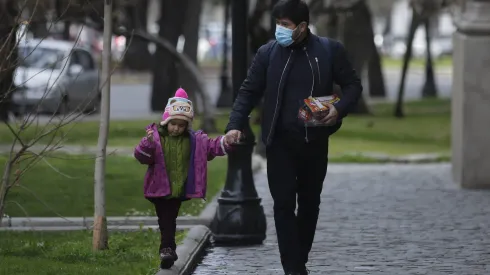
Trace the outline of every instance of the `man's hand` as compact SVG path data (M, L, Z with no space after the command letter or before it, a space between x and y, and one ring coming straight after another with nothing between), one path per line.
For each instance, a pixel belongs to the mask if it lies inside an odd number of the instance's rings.
M225 143L228 145L230 145L238 143L241 137L241 132L237 130L231 130L227 132L225 136Z
M146 131L147 135L147 139L151 142L153 142L153 135L154 131L150 129L149 129L147 130Z
M332 104L326 104L329 109L329 113L323 118L320 121L325 124L330 126L334 125L337 121L338 117L338 113L334 105Z

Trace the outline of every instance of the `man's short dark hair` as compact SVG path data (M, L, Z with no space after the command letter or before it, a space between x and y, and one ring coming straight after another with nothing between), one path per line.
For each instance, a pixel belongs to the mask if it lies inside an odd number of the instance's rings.
M288 19L297 25L301 23L301 22L305 22L309 24L309 9L307 5L304 0L281 0L272 8L272 16L276 19Z

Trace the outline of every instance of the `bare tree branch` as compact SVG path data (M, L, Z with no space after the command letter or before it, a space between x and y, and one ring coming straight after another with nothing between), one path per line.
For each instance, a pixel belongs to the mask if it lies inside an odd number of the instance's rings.
M78 111L85 110L92 102L94 93L98 94L100 88L106 85L126 53L127 49L106 79L101 79L102 83L88 92L87 99L83 100L75 109L57 116L54 112L45 123L40 123L38 113L31 112L24 116L19 124L5 123L13 139L0 183L0 223L3 216L4 209L9 191L14 187L19 187L27 191L52 212L63 218L56 210L52 208L27 187L21 184L21 178L40 162L44 162L53 171L69 179L77 179L72 175L66 174L49 162L49 158L62 158L54 155L59 150L71 131L85 115ZM104 4L102 0L87 1L89 0L56 1L62 3L61 7L53 7L52 1L38 0L32 1L28 0L15 3L23 7L9 21L11 25L7 37L9 41L3 40L0 46L0 53L3 52L5 58L0 59L0 73L16 68L39 47L45 38L43 36L28 54L18 58L16 52L21 40L17 41L17 32L22 12L29 7L31 12L28 21L33 22L49 23L49 29L57 23L73 16L75 22L85 22L86 18L99 19L98 9L97 5ZM52 70L48 78L48 85L42 90L43 94L35 108L37 109L52 91L55 84L59 81L60 75L55 76ZM67 60L71 58L73 52L56 61L62 62L60 70L63 71L68 68ZM43 17L47 10L55 10L58 16L50 19ZM17 91L12 80L4 98ZM33 75L17 84L24 86L37 75ZM83 26L73 43L74 47L78 45ZM27 216L28 214L18 202L12 202L20 207ZM39 150L33 150L33 146L43 144ZM73 6L77 4L81 12L77 12ZM33 131L33 135L28 138L27 131ZM79 75L75 75L74 82L78 80ZM37 73L41 73L50 68L46 68ZM131 32L130 45L133 36ZM0 82L6 80L0 77ZM0 102L4 100L3 93ZM91 157L82 159L95 159ZM42 10L43 16L39 15ZM87 16L89 10L91 14Z

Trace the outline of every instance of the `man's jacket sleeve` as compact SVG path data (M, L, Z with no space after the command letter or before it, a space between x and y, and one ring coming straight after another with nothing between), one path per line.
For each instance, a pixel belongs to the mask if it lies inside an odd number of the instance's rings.
M271 45L267 44L261 47L257 52L248 71L247 76L239 90L232 109L229 122L226 128L225 132L232 130L242 130L244 126L248 121L248 117L254 107L258 104L264 93L266 85L266 77L268 66L268 58L269 53L268 49Z
M363 88L359 77L348 59L344 46L338 41L335 46L335 50L333 72L334 80L341 88L343 96L340 101L335 104L335 106L339 114L339 119L344 118L351 110L357 106L357 103L361 96Z

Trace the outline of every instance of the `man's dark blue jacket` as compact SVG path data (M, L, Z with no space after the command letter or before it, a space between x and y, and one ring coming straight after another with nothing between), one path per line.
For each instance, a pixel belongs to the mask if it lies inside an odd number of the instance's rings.
M292 106L283 103L284 92L303 93L301 98L307 98L310 94L315 97L332 95L334 83L340 86L342 91L341 100L334 105L339 113L339 121L335 126L327 127L315 127L316 133L327 137L341 127L341 121L356 104L361 95L362 89L361 82L355 71L348 60L344 47L340 42L330 39L322 38L309 33L307 39L298 45L283 47L272 41L262 46L258 51L248 71L247 77L240 88L231 113L229 123L226 128L226 132L233 130L242 130L253 108L259 103L260 99L264 96L262 120L262 140L266 145L270 145L278 124L279 117L286 112L297 116L299 108L289 110L287 106ZM299 86L302 88L297 91L290 91L286 86L290 78L299 79L301 83L294 83L295 89ZM289 75L293 67L294 75ZM299 62L301 57L305 62Z

